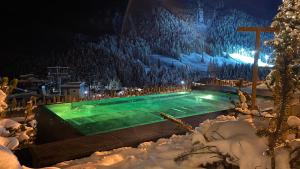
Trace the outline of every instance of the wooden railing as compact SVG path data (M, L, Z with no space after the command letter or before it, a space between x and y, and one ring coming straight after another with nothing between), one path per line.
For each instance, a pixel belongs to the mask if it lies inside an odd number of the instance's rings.
M143 89L132 88L128 88L127 90L122 91L110 90L106 90L101 93L97 93L91 94L89 96L82 98L70 96L59 96L55 95L51 96L36 97L32 97L27 99L20 99L12 98L8 100L9 110L10 111L20 110L25 109L28 102L28 101L32 101L33 106L46 105L63 103L78 102L83 101L98 100L107 98L122 97L139 96L153 94L158 94L174 92L190 91L191 90L191 86L185 85L181 85L179 86L157 87L147 87Z
M207 79L201 82L202 84L209 85L224 86L237 87L239 86L244 87L248 87L252 85L252 82L251 81L231 80L223 80L215 78L209 78L211 79ZM264 81L260 81L256 84L259 85L261 84L264 83ZM240 84L242 81L242 85Z

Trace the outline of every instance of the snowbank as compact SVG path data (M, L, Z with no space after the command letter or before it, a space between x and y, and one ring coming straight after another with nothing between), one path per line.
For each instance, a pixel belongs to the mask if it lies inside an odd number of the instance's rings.
M17 129L20 128L21 124L13 120L9 119L1 119L0 122L0 126L4 127L5 128Z
M0 119L0 146L4 146L12 150L15 150L20 144L20 142L22 146L23 142L25 144L30 144L32 141L33 136L34 138L36 125L36 120L32 120L27 123L29 124L20 124L20 123L10 119Z
M18 161L17 157L7 148L3 146L0 146L0 169L22 169L22 168L19 162Z
M63 162L56 165L54 167L75 169L84 168L122 169L187 169L198 168L205 165L224 160L223 157L226 157L227 162L238 166L242 169L252 169L259 166L262 168L269 168L270 158L264 153L268 149L267 142L267 138L256 136L256 129L246 119L248 118L236 118L232 116L219 116L216 120L205 120L200 126L196 128L194 134L189 134L180 136L174 135L168 139L160 139L156 142L146 142L141 144L136 148L126 147L104 152L96 152L91 156L86 158ZM192 152L197 155L187 156L184 161L178 163L173 160L181 156Z
M138 148L134 148L126 147L110 151L102 152L96 152L92 155L90 157L76 160L63 162L56 165L54 167L76 169L86 168L121 169L187 169L186 166L180 166L175 163L174 160L178 155L191 148L192 144L191 140L191 136L187 135L183 136L178 136L174 135L169 139L160 139L156 142L146 142L139 145Z

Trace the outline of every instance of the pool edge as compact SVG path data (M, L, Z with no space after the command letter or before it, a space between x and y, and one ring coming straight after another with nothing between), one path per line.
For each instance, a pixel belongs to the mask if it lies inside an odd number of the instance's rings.
M162 122L146 125L130 128L120 130L108 133L91 136L83 136L78 138L74 138L40 145L35 145L29 148L29 152L31 153L33 161L32 160L33 167L43 167L53 165L63 161L86 157L90 155L96 151L106 151L122 147L135 147L141 143L147 141L155 141L161 138L167 138L175 134L185 134L186 132L175 125L168 121L164 121ZM180 119L190 124L194 127L199 126L199 122L200 123L207 119L213 119L220 115L227 115L231 109L222 111L209 113L188 117Z

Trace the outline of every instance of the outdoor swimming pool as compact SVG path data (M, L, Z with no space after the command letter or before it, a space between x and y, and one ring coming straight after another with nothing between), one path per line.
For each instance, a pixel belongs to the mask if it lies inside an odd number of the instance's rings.
M72 103L68 103L51 105L46 106L46 108L68 123L84 135L93 135L133 127L160 122L165 120L160 115L161 112L171 115L177 118L181 118L186 117L220 111L232 108L234 107L229 102L229 96L236 99L236 95L216 91L200 90L202 91L182 92L163 94L157 94L142 96L106 99L94 101L88 101Z

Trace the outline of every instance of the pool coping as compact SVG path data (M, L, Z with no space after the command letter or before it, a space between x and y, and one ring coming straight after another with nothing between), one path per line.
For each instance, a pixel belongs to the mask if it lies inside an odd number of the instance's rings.
M37 119L39 127L42 126L43 132L40 131L42 130L38 130L38 138L40 138L40 135L43 135L44 131L49 130L47 129L51 128L51 133L55 133L56 134L52 136L50 140L44 139L41 141L42 143L46 143L81 136L86 136L100 134L108 133L114 131L124 129L124 127L121 127L113 129L108 129L107 131L95 132L86 133L80 129L77 125L78 124L72 124L72 119L71 122L67 119L64 119L64 116L61 116L58 111L58 113L53 110L46 105L40 107L40 111L37 111L41 113L43 115L38 115ZM152 121L148 122L146 122L143 124L137 123L133 123L126 127L127 128L137 127L139 126L160 122L162 121L158 119L162 119L159 115L159 111L155 111L155 118L158 118ZM188 95L191 92L186 92L178 94L178 92L173 92L175 93L167 93L173 95L169 96L160 96L159 98L171 97ZM221 111L227 109L232 108L232 106L226 106L228 107L224 107L214 110L206 110L211 112L216 111ZM193 113L191 113L185 116L178 117L176 118L180 118L198 115L201 113L196 111ZM68 132L67 135L61 135L59 134L61 131L72 131L71 134ZM48 124L49 119L51 119L51 122L59 122L54 125L52 124ZM159 96L155 96L157 95L162 95L160 94L151 94L150 96L154 98ZM144 98L133 98L136 100L147 100ZM112 102L108 102L111 104L117 104L119 103ZM47 118L45 118L40 116L45 116L46 113ZM81 118L77 118L79 122L80 123ZM88 100L85 104L90 104ZM100 104L98 102L97 105L102 105L101 101ZM220 91L212 90L210 91L214 91L218 92ZM91 102L95 102L98 100L94 100ZM128 100L125 103L129 103ZM38 140L38 144L40 144L40 140L39 142ZM123 103L125 102L124 101L120 101ZM200 112L203 113L207 113L205 112ZM194 91L198 91L200 90L196 90ZM201 110L202 106L201 108L198 108ZM59 130L55 129L59 128ZM127 99L127 97L124 98Z
M185 134L186 131L178 127L172 123L168 121L164 121L156 123L145 125L124 129L119 130L107 133L89 136L81 136L39 145L34 145L29 148L29 152L32 158L32 167L41 167L50 166L64 161L76 159L86 157L97 151L106 151L122 147L137 147L140 143L148 141L155 141L161 138L167 138L175 134ZM182 118L181 119L194 127L199 126L199 123L207 119L213 119L220 115L224 115L228 114L229 110L223 110L225 111L214 112L198 115Z

